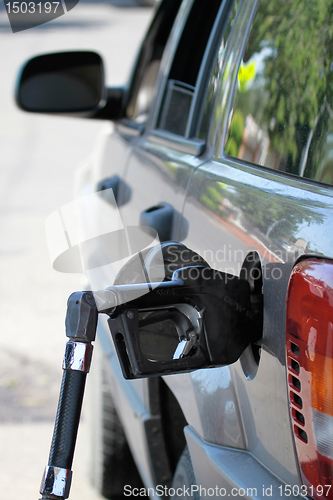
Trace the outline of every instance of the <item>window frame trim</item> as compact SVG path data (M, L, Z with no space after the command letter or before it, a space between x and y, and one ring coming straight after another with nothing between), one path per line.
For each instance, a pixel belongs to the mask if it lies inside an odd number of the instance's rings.
M147 134L147 138L150 142L166 147L176 150L182 153L189 154L197 157L202 155L205 149L206 143L199 139L194 138L190 139L162 130L156 129L157 130L152 130Z
M217 51L220 45L221 36L226 25L225 13L229 14L235 0L222 0L212 28L209 37L200 66L196 82L195 90L188 118L186 129L185 136L177 135L161 129L157 128L158 121L162 107L163 99L166 91L172 64L180 42L181 36L188 20L189 15L193 6L194 0L191 0L185 5L186 11L182 17L181 29L177 29L177 36L174 37L172 50L168 56L168 60L165 62L163 56L161 66L162 78L157 80L158 92L151 115L151 119L148 118L146 129L148 135L148 139L155 143L170 147L181 152L192 154L199 157L203 152L207 144L207 138L204 140L196 138L200 125L199 120L202 120L202 110L205 103L204 97L206 92ZM165 50L167 53L168 43Z

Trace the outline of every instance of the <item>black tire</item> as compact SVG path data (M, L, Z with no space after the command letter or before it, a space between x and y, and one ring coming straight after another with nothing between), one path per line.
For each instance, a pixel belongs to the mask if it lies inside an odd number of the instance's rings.
M175 500L184 500L184 494L177 496L177 489L179 492L184 491L184 488L189 488L189 492L191 493L191 486L196 485L196 482L189 452L188 447L186 446L179 460L173 479L172 486L175 490L176 494L174 496L170 496L170 499ZM186 499L196 500L200 500L200 497L197 491L193 491L191 495L186 495Z
M107 499L117 500L124 499L124 485L129 485L133 488L143 486L124 433L123 427L117 413L106 378L106 360L100 348L95 350L93 364L92 383L90 389L90 418L91 450L89 458L90 464L89 468L91 480L97 491Z

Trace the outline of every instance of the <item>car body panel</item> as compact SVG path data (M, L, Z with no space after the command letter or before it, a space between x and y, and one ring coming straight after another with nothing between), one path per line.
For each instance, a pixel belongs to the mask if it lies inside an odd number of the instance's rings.
M258 460L273 470L284 481L290 483L299 481L290 422L285 361L285 308L288 283L292 267L300 255L324 255L332 258L332 248L329 244L329 229L333 222L332 189L305 181L300 181L285 175L272 173L264 169L236 164L232 159L207 162L194 173L189 190L183 215L189 222L189 234L184 243L202 255L212 267L239 275L241 264L250 251L255 250L260 256L263 269L264 327L261 359L256 373L244 373L240 361L230 367L231 378L237 394L233 402L238 409L242 419L246 446ZM286 241L296 241L292 252L278 245L276 232ZM211 426L219 429L221 414L211 413L211 418L217 418ZM197 230L198 222L203 229L205 238ZM212 441L218 444L230 446L230 442ZM262 223L266 216L269 223ZM180 402L183 396L177 395ZM194 429L200 434L200 429Z
M175 395L188 423L203 440L211 443L244 449L246 445L244 437L243 426L236 403L236 394L234 385L228 367L220 367L218 368L198 370L190 374L171 375L163 378Z
M247 500L256 499L284 497L285 485L273 474L265 467L262 466L250 453L240 450L212 445L204 441L189 426L185 428L185 434L189 448L197 482L201 491L201 497L210 496L213 498L230 497L239 499L244 498ZM289 498L293 500L301 498L292 494L291 488Z
M89 160L89 163L85 165L77 171L75 182L75 194L77 197L89 195L95 192L99 182L110 177L117 175L121 177L125 169L129 148L127 143L119 136L114 133L114 128L113 124L107 124L103 129L96 142L94 150Z
M166 202L172 205L175 210L175 214L171 239L178 240L182 227L181 213L182 213L186 189L193 171L202 161L190 155L175 150L173 151L161 145L148 141L145 136L136 140L130 155L124 177L126 184L130 186L132 193L131 200L119 209L123 223L128 226L140 224L140 213L152 206L157 205L162 202ZM145 408L149 413L148 384L146 378L133 381L122 381L131 384L131 390L135 391ZM133 436L134 441L136 433L130 420L125 419L124 424L127 434Z
M221 153L226 135L228 110L244 44L256 3L252 1L241 6L234 35L231 35L224 59L218 63L220 74L220 87L216 90L209 137L212 148L220 157L206 162L194 172L188 191L183 215L189 222L189 233L184 243L204 257L213 268L238 275L247 253L254 250L259 254L263 270L264 318L263 339L260 362L257 368L249 352L243 354L242 359L228 368L234 396L232 400L242 423L238 426L244 433L245 447L263 464L289 484L299 484L298 466L296 461L289 409L285 353L285 308L288 283L292 267L301 255L317 255L332 258L331 229L333 220L332 201L333 189L328 186L238 161ZM218 439L210 440L200 427L194 429L203 439L216 444L232 446L222 431ZM222 422L227 421L227 410L220 412L210 412L212 427L218 429ZM198 390L194 395L197 405L204 392ZM208 397L201 407L209 407ZM177 397L181 405L182 396L180 391ZM196 379L198 372L187 376Z
M163 202L169 202L180 215L173 226L172 239L183 241L186 246L200 254L213 268L238 275L246 256L254 250L259 256L263 271L264 321L260 360L256 360L250 347L245 351L240 360L228 367L220 367L164 377L165 381L175 396L189 425L185 431L197 482L207 488L213 484L223 487L278 486L284 482L291 485L301 484L291 425L286 367L285 316L288 283L293 266L301 257L314 255L333 258L331 229L333 220L332 187L261 167L229 157L223 153L227 128L227 118L244 45L258 0L242 2L228 46L218 53L214 74L210 82L214 92L206 94L207 106L210 111L210 128L206 136L206 149L200 157L179 146L180 140L158 140L152 133L157 122L166 80L175 49L192 2L184 2L164 54L157 82L157 87L146 129L142 136L130 137L119 127L112 139L116 158L112 168L107 162L93 175L96 181L115 172L131 187L132 198L119 209L125 225L139 225L141 211ZM145 428L137 421L151 418L147 380L124 381L105 324L100 337L110 360L114 387L112 391L132 450L148 487L153 483L152 467L145 443ZM265 496L261 488L256 498ZM244 495L249 499L256 495Z

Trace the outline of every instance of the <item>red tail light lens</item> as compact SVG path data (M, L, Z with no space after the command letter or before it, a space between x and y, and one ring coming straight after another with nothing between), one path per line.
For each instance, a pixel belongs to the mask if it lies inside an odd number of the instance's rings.
M333 500L333 261L317 259L308 259L297 264L293 270L289 284L287 306L287 362L290 405L296 448L303 482L307 488L306 493L319 500L328 499Z

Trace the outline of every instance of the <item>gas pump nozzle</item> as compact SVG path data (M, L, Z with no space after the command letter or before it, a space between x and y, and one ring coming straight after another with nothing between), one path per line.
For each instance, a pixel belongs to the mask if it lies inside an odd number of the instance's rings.
M249 283L244 279L212 269L201 260L199 264L186 266L176 263L180 267L169 274L166 281L155 283L116 284L100 291L75 292L68 299L66 319L66 335L69 339L66 345L63 367L64 371L48 465L45 470L40 491L43 499L60 500L68 498L72 474L71 469L84 392L86 376L89 370L96 333L98 312L109 315L108 322L124 377L128 379L187 372L197 369L230 364L236 361L249 344L261 338L262 318L252 312Z

